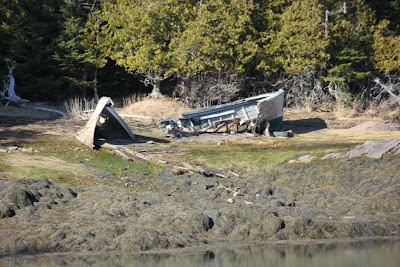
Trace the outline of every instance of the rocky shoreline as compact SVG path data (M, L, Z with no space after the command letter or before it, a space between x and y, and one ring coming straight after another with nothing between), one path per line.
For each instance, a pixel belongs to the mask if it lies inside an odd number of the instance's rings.
M225 178L189 173L175 175L170 172L151 174L139 174L130 181L132 185L128 187L109 186L96 184L78 187L72 187L43 179L14 179L3 181L0 186L0 255L20 253L69 252L132 252L194 247L229 242L276 241L299 241L345 239L388 236L400 236L400 156L393 154L386 154L380 159L361 157L318 160L307 163L284 164L272 168L265 172L259 172L245 178L233 176Z

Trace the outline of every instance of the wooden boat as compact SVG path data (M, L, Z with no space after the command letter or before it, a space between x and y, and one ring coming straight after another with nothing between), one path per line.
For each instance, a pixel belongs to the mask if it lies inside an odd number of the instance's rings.
M284 90L281 90L271 93L264 94L253 97L247 98L224 104L210 107L210 108L184 113L177 117L167 118L159 121L159 126L164 135L178 137L194 135L207 132L240 132L249 131L260 134L266 133L266 130L271 131L280 130L283 116Z
M81 142L87 146L91 148L95 148L99 146L99 142L96 137L99 137L99 132L103 132L102 134L102 138L107 139L108 143L119 139L131 140L131 141L135 140L135 136L130 129L120 117L113 109L112 107L114 104L110 97L102 97L99 101L95 109L90 118L84 127L76 134L76 138ZM100 123L102 117L105 122Z

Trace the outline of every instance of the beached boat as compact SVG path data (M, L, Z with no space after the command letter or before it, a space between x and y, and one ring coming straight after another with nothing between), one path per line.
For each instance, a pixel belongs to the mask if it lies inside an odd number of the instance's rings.
M184 113L177 117L167 118L159 121L159 126L164 135L178 137L194 135L207 132L239 132L250 131L254 133L262 134L267 131L275 131L280 130L283 116L284 90L281 90L271 93L264 94L253 97L247 98L224 104L210 107L210 108Z

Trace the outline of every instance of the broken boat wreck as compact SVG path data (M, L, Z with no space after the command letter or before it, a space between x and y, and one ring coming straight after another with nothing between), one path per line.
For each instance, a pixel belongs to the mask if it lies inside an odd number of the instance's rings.
M81 142L87 146L91 148L99 147L103 140L109 142L117 142L120 140L135 140L135 136L133 134L130 129L115 111L112 107L114 104L110 97L102 97L99 101L93 113L83 129L77 132L76 138Z
M269 132L280 130L283 116L284 90L281 90L271 93L264 94L253 97L247 98L224 104L210 107L210 108L184 113L177 117L173 117L164 119L159 122L159 126L164 136L168 136L179 137L195 135L202 133L238 132L250 131L259 134L269 134Z
M280 130L282 122L283 114L284 91L281 90L220 105L213 106L207 109L203 109L184 113L177 117L168 118L159 121L159 126L164 136L180 137L196 135L203 133L244 132L249 131L259 134L264 134L268 135L273 132ZM112 109L113 103L110 97L102 97L96 107L85 127L77 133L76 138L84 144L92 148L98 147L105 143L121 144L134 141L135 137L129 128L116 112Z

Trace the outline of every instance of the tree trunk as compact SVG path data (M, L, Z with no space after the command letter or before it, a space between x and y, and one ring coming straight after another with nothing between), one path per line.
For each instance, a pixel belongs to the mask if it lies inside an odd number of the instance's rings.
M161 90L160 92L161 77L158 76L153 79L153 87L152 91L150 95L150 97L157 98L158 98L162 97Z
M99 100L98 90L97 89L97 78L98 70L97 67L94 73L94 89L93 87L94 91L94 102L97 104Z
M7 107L10 103L24 106L24 103L28 103L30 101L26 99L23 99L16 94L15 91L15 78L13 77L13 73L14 67L9 65L9 64L8 60L6 60L9 71L8 77L9 79L9 83L4 82L4 90L0 92L0 100L5 100L7 101L5 105Z
M82 85L84 86L81 86L82 97L85 98L86 98L87 91L86 90L86 85ZM85 72L87 71L83 72L82 77L82 81L87 82L87 72Z
M186 76L182 78L181 83L181 90L179 94L179 95L183 100L185 103L187 100L189 92L190 94L191 86L191 78L190 76Z
M20 98L20 97L16 95L15 90L15 78L14 78L12 73L14 69L14 67L10 66L9 69L9 75L8 73L9 83L7 89L7 91L8 97L17 99Z
M325 13L325 24L324 22L325 30L325 34L328 34L329 20L329 15L330 11L328 10L326 10Z

